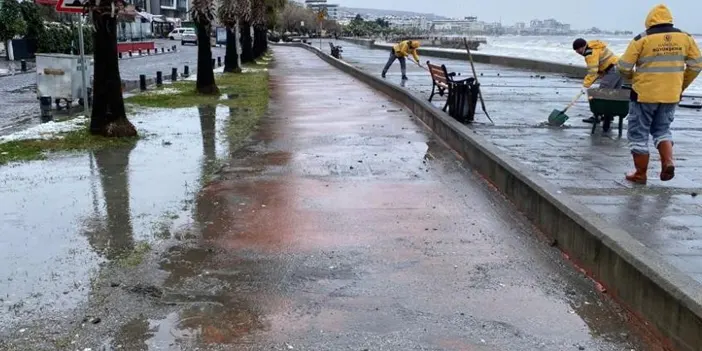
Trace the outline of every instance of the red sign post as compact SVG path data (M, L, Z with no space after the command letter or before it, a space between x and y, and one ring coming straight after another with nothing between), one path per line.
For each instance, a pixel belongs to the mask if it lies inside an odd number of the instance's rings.
M56 12L79 14L78 28L79 36L79 43L80 65L82 80L82 97L84 102L83 106L85 115L89 115L89 100L87 90L88 81L86 72L87 68L87 63L85 59L84 48L83 20L82 16L85 12L85 5L88 0L59 0L56 4Z
M55 7L57 12L68 13L76 13L81 14L84 12L85 4L88 0L58 0Z

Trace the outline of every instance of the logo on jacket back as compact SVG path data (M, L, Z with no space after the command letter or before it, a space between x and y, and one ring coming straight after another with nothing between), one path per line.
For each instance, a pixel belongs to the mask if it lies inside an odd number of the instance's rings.
M667 33L664 37L664 39L666 42L670 42L672 39L672 35L668 34Z

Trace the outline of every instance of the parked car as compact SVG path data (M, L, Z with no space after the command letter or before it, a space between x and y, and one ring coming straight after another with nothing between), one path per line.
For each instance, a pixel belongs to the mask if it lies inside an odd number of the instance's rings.
M192 28L184 28L180 27L182 28L177 28L172 31L167 35L168 39L173 40L180 40L182 39L182 35L185 31L190 30L192 30Z
M192 29L188 29L182 33L181 40L181 45L185 45L186 43L190 43L196 45L197 45L197 37L196 32Z

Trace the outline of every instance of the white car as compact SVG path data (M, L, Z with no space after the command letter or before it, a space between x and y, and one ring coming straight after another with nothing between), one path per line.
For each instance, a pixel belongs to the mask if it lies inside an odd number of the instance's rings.
M188 28L182 33L181 40L181 45L185 45L187 43L191 43L195 45L197 45L197 37L196 33L194 29Z
M182 39L182 35L185 31L190 30L192 30L192 28L176 28L168 34L168 39L173 40L180 40Z

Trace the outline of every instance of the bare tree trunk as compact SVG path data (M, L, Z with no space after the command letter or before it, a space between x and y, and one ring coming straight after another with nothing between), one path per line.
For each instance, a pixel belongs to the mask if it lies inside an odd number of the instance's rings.
M225 59L224 72L241 72L241 68L238 66L237 53L237 43L235 29L233 28L227 28L227 35L226 50Z
M240 43L242 46L242 50L241 59L242 63L254 62L253 49L251 35L251 28L250 23L241 21L240 30L241 36Z
M212 95L219 94L219 90L216 84L214 76L212 60L212 54L210 40L209 25L200 21L195 21L198 45L198 61L196 87L196 91L201 94Z
M124 104L117 52L117 22L115 17L96 9L92 14L93 22L95 27L94 40L94 81L99 83L93 86L93 107L91 116L90 129L91 134L109 137L133 137L137 135L137 131L133 125L127 118Z
M254 26L254 42L253 46L254 58L258 58L264 54L266 50L266 33L265 26L261 25Z

